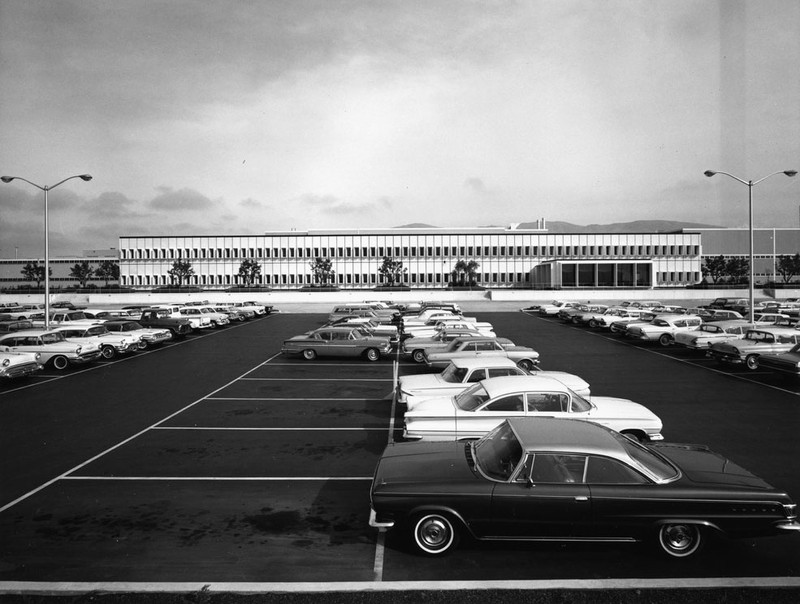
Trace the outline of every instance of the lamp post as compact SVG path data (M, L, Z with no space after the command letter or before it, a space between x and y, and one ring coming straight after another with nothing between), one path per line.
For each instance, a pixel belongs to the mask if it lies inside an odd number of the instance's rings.
M44 193L44 230L45 234L44 245L44 255L45 265L44 270L45 292L45 314L44 325L45 329L49 329L50 321L50 295L49 272L49 227L48 204L48 192L67 181L78 177L84 181L90 181L93 177L87 173L80 175L74 175L64 179L52 186L41 186L26 179L21 177L5 176L0 177L3 183L9 183L15 180L21 180L43 191Z
M727 172L706 170L703 174L707 177L712 177L717 174L723 174L739 182L748 186L749 212L749 302L748 322L754 323L754 239L753 216L753 195L752 191L754 186L772 176L779 174L784 174L789 177L793 177L797 174L797 170L788 170L775 172L755 181L749 180L747 181Z

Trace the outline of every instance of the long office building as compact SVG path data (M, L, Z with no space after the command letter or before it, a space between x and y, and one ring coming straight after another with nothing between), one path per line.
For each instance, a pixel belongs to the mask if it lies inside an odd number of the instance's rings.
M512 226L505 228L408 228L271 232L260 235L224 236L124 236L119 239L121 286L139 288L167 286L173 282L169 273L175 262L190 262L194 274L188 280L189 285L210 288L224 288L238 285L241 262L252 260L259 264L261 273L255 284L276 289L293 289L314 284L313 264L316 258L330 259L334 273L333 284L340 287L369 289L381 285L379 270L386 256L403 263L402 285L414 288L433 288L447 286L459 261L473 261L477 264L475 280L479 286L494 288L641 287L683 287L701 280L702 237L700 232L651 233L562 234L548 233L545 228L522 229Z

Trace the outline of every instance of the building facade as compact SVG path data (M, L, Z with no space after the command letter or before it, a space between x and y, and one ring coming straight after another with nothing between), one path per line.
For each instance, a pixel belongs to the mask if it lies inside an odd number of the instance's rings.
M476 285L493 288L642 287L681 287L701 281L701 233L569 234L548 233L545 229L518 229L513 226L506 228L481 228L459 229L419 228L296 231L276 232L250 236L124 236L119 239L120 283L123 287L146 288L169 286L172 282L169 271L177 261L190 263L194 273L185 284L212 289L222 289L240 284L238 274L241 263L246 260L257 261L262 271L255 285L277 289L294 289L315 284L312 266L316 258L330 259L334 273L333 284L343 288L370 289L382 284L379 272L384 256L401 261L405 270L402 285L414 288L440 288L450 283L457 263L463 260L477 262Z

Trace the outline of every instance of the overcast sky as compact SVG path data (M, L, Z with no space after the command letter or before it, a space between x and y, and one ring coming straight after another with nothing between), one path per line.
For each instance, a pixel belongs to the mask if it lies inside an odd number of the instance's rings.
M117 246L119 235L259 234L270 230L389 227L418 222L442 226L487 226L546 219L588 224L650 219L678 220L726 226L748 226L747 187L723 176L704 178L705 169L723 170L752 181L779 170L800 168L800 3L796 0L341 0L0 0L0 172L49 186L73 174L92 173L92 182L72 180L49 192L51 250L56 255ZM43 193L25 183L0 184L0 257L43 255ZM754 188L756 226L800 226L800 179L777 175Z

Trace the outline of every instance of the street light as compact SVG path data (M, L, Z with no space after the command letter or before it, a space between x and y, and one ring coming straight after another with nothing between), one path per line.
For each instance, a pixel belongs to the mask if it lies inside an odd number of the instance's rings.
M44 193L44 221L45 243L44 255L45 265L44 269L45 291L45 314L44 325L45 329L49 329L50 321L50 295L49 272L49 228L48 205L48 191L55 188L67 181L78 177L84 181L88 181L92 180L92 176L88 174L74 175L64 179L52 186L41 186L26 179L21 177L5 176L0 177L3 183L9 183L15 180L21 180L43 191Z
M748 322L754 323L754 240L753 217L753 195L752 191L754 186L772 176L779 174L784 174L789 177L793 177L797 174L797 170L788 170L775 172L755 181L751 180L747 181L727 172L706 170L703 174L707 177L712 177L717 174L723 174L739 182L748 186L749 198L749 305Z

